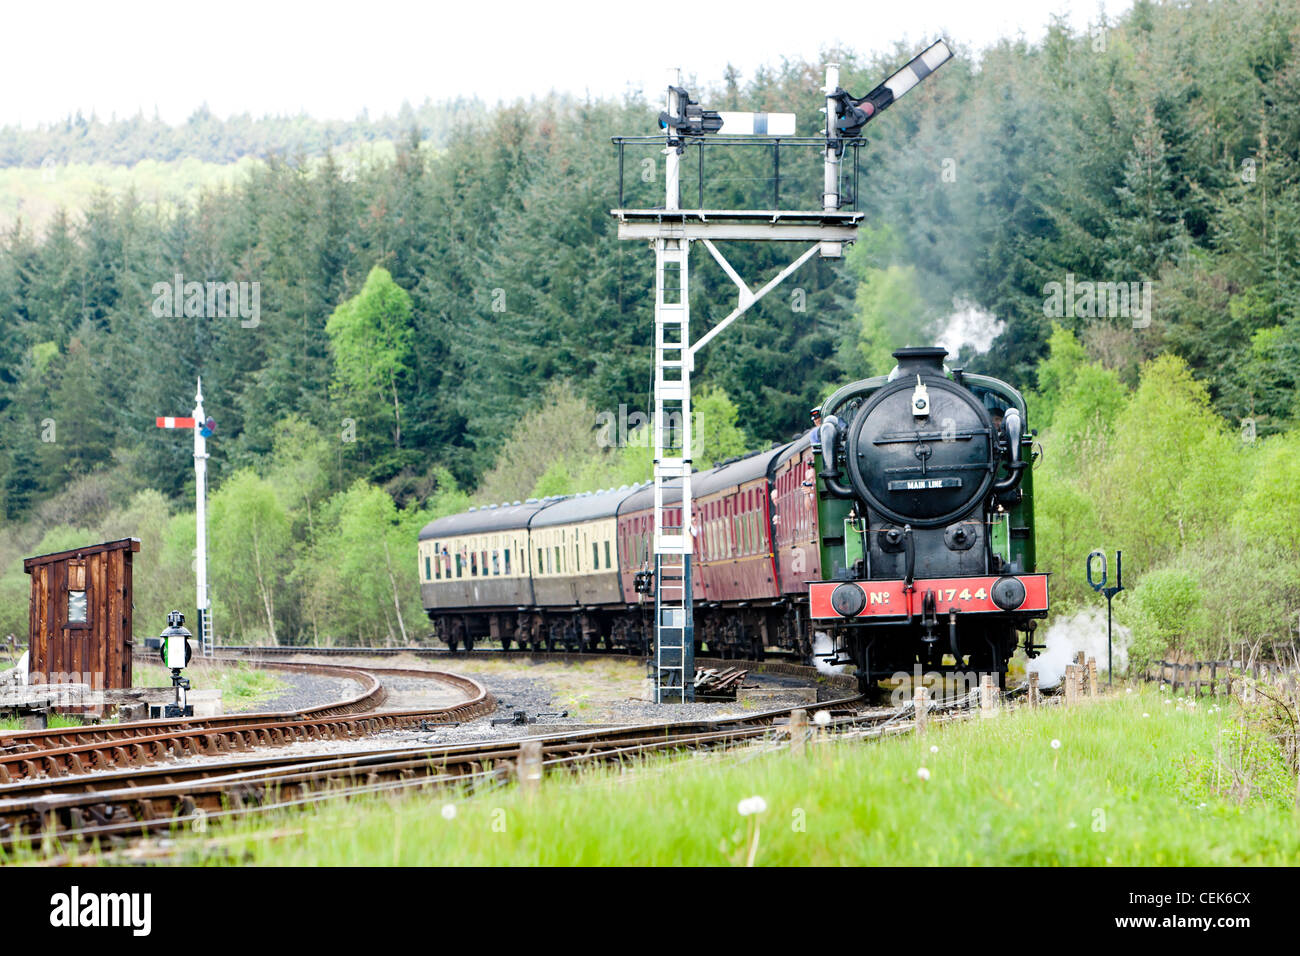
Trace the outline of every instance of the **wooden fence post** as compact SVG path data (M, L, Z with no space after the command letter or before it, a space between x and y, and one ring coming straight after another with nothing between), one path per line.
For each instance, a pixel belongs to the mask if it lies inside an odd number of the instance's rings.
M981 676L981 717L991 717L996 715L998 709L999 689L993 675L986 674Z
M530 797L537 793L543 776L542 751L541 742L537 740L527 740L521 745L519 758L518 771L519 780L522 791Z
M913 700L915 728L918 736L923 736L926 730L928 715L928 690L923 684L914 688Z
M807 733L807 712L803 708L792 711L789 721L789 729L791 745L791 755L800 756L804 753L805 740Z
M1090 698L1096 698L1099 692L1098 683L1098 673L1097 662L1094 656L1087 659L1087 670L1088 694Z
M1064 691L1065 697L1065 703L1068 707L1077 704L1079 673L1077 664L1070 664L1066 666Z
M1029 704L1031 708L1038 708L1040 700L1039 674L1036 670L1028 673L1029 684L1028 695Z

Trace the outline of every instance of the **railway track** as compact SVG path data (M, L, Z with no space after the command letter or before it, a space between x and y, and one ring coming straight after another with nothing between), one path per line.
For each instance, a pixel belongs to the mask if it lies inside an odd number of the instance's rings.
M539 741L544 767L559 770L629 759L660 751L731 746L768 737L798 708L786 707L733 718L635 725L560 732L522 739L365 750L336 756L269 754L249 755L218 763L132 768L102 774L17 781L0 786L0 846L9 847L35 840L89 841L140 836L194 824L307 804L320 800L423 786L459 784L472 788L498 784L512 778L525 740ZM889 723L896 713L860 714L861 697L853 696L818 705L836 716L833 726Z
M21 780L0 785L0 850L39 843L45 848L74 849L95 842L112 847L136 838L340 798L455 785L472 792L502 785L516 778L525 743L537 742L544 770L559 771L636 759L649 754L675 750L707 750L788 738L795 732L789 718L800 707L790 706L737 717L563 731L520 739L376 748L336 755L268 753L237 754L221 762L124 768L98 774ZM915 719L911 702L890 710L863 710L865 698L855 694L818 704L830 717L823 725L803 731L840 738L878 738L912 731ZM969 718L977 712L978 691L930 702L928 721L938 723ZM1059 697L1041 703L1060 703Z
M542 652L480 648L470 652L451 652L445 649L424 647L417 648L282 646L224 646L217 649L217 659L238 659L252 662L293 656L312 657L388 657L406 654L422 659L457 662L463 665L478 660L486 660L537 663L578 663L608 656L635 658L627 654L598 652L584 653L558 652ZM814 666L801 663L791 655L769 653L763 661L699 656L695 661L697 668L736 667L756 673L776 674L803 678L847 693L858 685L856 679L850 675L824 672Z
M256 665L349 678L361 683L361 691L351 698L294 711L138 721L128 723L23 731L0 731L0 787L23 779L60 778L129 767L140 767L169 757L229 755L261 746L283 745L300 741L354 737L403 727L465 721L492 712L496 702L478 682L447 672L390 668L361 668L330 664L275 662ZM379 677L387 675L437 681L458 689L466 699L453 705L409 710L378 711L387 696Z
M479 658L571 663L607 657L646 659L650 654L618 650L613 651L593 650L583 652L512 649L508 650L480 645L471 651L452 651L446 648L426 646L414 647L367 647L363 646L329 647L302 645L221 645L214 650L218 656L271 659L301 655L325 657L376 657L409 655L420 658L464 661ZM742 658L720 658L697 656L697 665L708 661L736 666L762 667L765 663L791 662L800 667L798 655L787 651L767 651L762 661Z

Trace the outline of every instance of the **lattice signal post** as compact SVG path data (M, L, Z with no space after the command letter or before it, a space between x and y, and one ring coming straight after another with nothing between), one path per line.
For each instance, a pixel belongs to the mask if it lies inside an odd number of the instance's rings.
M690 377L697 352L812 257L837 258L855 238L863 213L844 207L856 203L856 157L863 126L953 56L941 39L863 97L854 97L839 86L839 65L828 65L824 90L826 121L822 137L796 137L793 114L725 113L703 109L680 84L680 74L674 74L660 121L662 137L615 137L619 158L619 207L611 211L618 221L618 238L650 241L655 253L653 436L653 533L655 613L655 702L662 703L694 700L694 646L691 568L692 534ZM704 141L713 146L772 145L774 160L773 207L754 209L705 209ZM689 254L692 242L700 242L738 288L737 306L696 341L690 339ZM824 151L824 175L820 209L780 210L780 149L784 147L815 147ZM755 291L750 288L715 244L722 241L809 242L811 246ZM654 208L624 208L623 195L624 148L630 144L661 144L664 158L665 205ZM681 207L682 154L692 145L699 146L698 202L695 208ZM846 147L852 147L855 159L851 180L842 168ZM674 504L664 494L680 490L679 515L668 521Z
M196 404L190 417L156 417L156 426L162 428L187 428L193 430L196 489L196 595L201 653L208 657L214 656L214 639L207 579L206 544L206 468L207 464L206 439L212 435L215 427L213 419L205 417L200 377L197 384L195 400Z

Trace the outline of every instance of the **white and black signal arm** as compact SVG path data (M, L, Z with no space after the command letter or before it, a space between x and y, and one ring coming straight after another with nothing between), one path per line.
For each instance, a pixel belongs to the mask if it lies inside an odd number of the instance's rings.
M944 40L938 40L902 68L864 96L855 97L839 87L830 96L836 101L836 115L835 130L841 138L859 138L865 124L891 105L954 56Z
M795 135L795 113L739 112L718 111L705 109L683 88L673 85L670 90L677 95L680 113L660 112L659 127L667 131L670 141L677 142L684 138L699 137L709 134L720 134L726 136L759 136L786 137Z

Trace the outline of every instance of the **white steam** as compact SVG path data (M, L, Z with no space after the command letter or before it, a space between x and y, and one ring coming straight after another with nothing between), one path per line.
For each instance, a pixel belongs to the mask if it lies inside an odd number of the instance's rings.
M829 655L834 649L833 643L827 633L823 631L815 631L814 638L813 660L816 667L821 673L834 674L843 673L845 665L832 665L827 662L827 658L821 655Z
M1066 666L1074 662L1076 655L1081 651L1088 657L1095 657L1099 673L1107 670L1107 632L1105 611L1098 609L1088 609L1064 618L1059 618L1048 627L1045 637L1046 649L1037 657L1027 662L1026 671L1039 673L1040 688L1053 687L1060 683L1064 675ZM1116 624L1113 630L1114 665L1117 671L1123 669L1127 662L1127 649L1130 637L1129 629Z
M951 356L956 357L963 346L970 345L979 353L987 352L996 338L1005 328L1005 322L973 303L954 298L954 311L939 322L940 331L936 338L937 344L946 348Z

